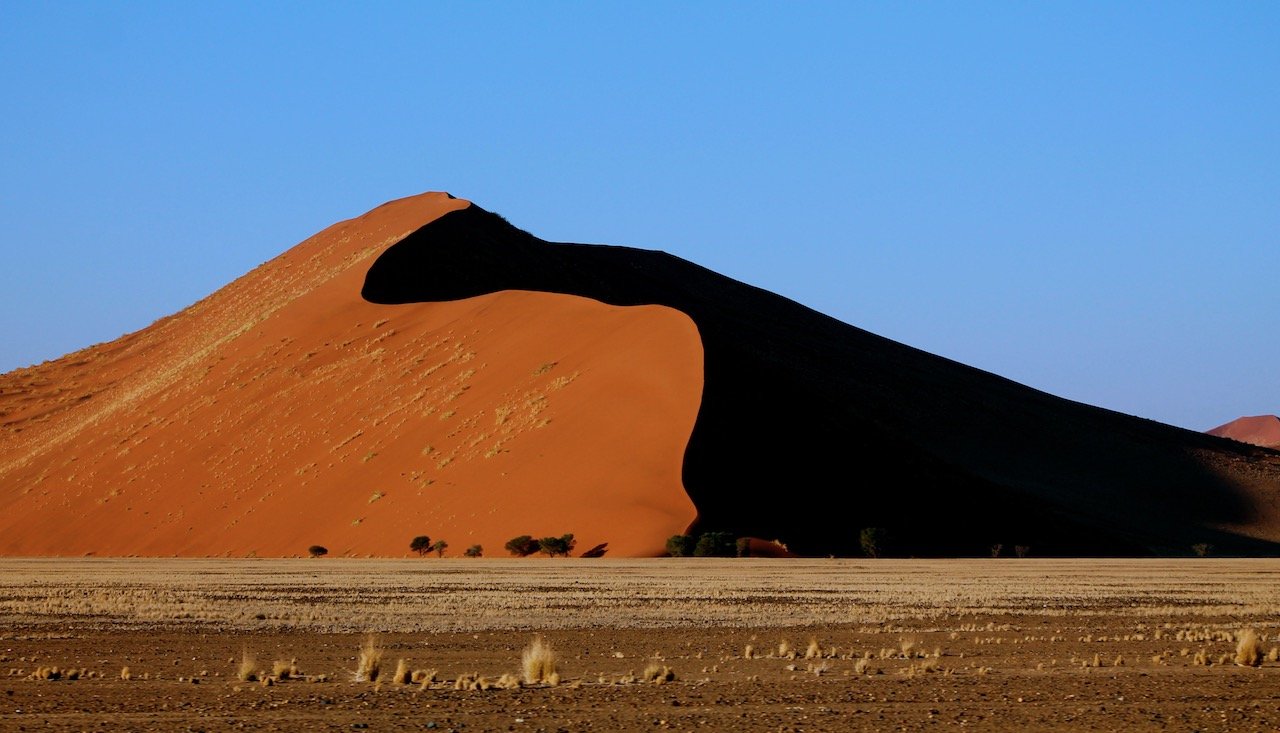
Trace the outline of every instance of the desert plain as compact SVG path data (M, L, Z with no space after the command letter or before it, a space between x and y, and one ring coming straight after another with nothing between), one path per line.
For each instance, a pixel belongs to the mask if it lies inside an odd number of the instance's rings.
M0 670L4 672L0 725L2 730L340 730L571 731L584 730L1024 730L1140 730L1271 731L1280 728L1280 563L1273 559L1088 560L1017 558L951 560L579 559L9 559L0 560ZM522 653L538 638L553 649L558 684L522 682ZM359 656L371 647L381 653L379 674L372 681Z

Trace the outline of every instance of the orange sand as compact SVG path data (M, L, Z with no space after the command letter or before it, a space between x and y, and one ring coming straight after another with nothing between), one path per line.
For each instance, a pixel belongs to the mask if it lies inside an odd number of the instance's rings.
M697 414L702 386L702 347L695 324L681 312L661 306L616 307L574 296L512 290L449 303L374 305L359 298L364 273L378 254L413 230L468 202L426 193L384 205L362 216L334 225L198 303L133 334L41 365L0 375L0 555L291 556L319 543L335 555L403 556L415 534L448 540L450 556L478 543L493 557L512 536L575 533L580 551L607 541L610 556L652 556L696 518L681 482L682 456Z
M1230 422L1205 432L1210 434L1260 446L1280 448L1280 417L1273 415L1261 415L1263 416L1242 417Z

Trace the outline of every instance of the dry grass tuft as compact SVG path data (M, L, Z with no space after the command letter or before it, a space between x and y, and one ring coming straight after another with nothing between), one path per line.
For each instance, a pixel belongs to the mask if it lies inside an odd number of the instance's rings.
M478 689L479 681L481 679L478 674L474 673L461 674L455 681L454 689L460 691L468 691Z
M391 678L391 682L395 684L405 685L411 683L412 674L407 659L400 658Z
M1235 665L1254 667L1259 666L1264 658L1260 640L1256 632L1252 629L1244 629L1239 635L1234 659Z
M246 649L242 651L241 660L238 667L236 675L237 679L242 682L253 682L257 681L261 675L257 668L257 661Z
M376 682L378 679L383 652L376 638L372 635L367 638L359 653L357 669L354 674L354 682Z
M650 664L643 670L642 679L646 682L657 684L663 684L676 680L676 675L672 669L664 665Z
M788 641L784 639L778 644L778 657L788 659L793 659L796 657L796 653Z
M494 685L497 689L518 689L521 685L520 679L516 675L508 673L504 673L497 681Z
M811 638L805 652L804 657L806 659L820 658L822 655L822 650L816 638Z
M553 649L542 637L538 636L524 650L522 656L522 665L523 679L526 684L534 684L545 683L551 685L559 684L559 676L557 668L557 657Z
M296 658L289 661L277 660L273 662L271 676L281 681L297 678L302 675L296 664Z
M854 666L854 672L858 675L862 675L871 674L871 659L866 657L858 659Z
M423 685L423 689L427 689L431 684L437 681L438 675L438 671L434 669L425 670L421 669L413 671L410 677L410 683Z
M120 679L127 681L132 679L132 675L129 667L127 666L123 666L120 672Z
M755 657L755 653L754 648L751 644L746 644L743 655L743 659L751 659Z

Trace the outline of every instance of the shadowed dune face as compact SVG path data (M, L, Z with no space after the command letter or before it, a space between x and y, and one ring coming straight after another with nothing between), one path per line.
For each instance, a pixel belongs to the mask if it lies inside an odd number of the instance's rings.
M1207 431L1207 434L1264 447L1280 448L1280 417L1273 415L1263 415L1259 416L1242 417Z
M686 313L696 324L704 345L705 379L700 412L684 458L684 483L699 512L698 527L782 541L803 554L856 554L860 527L888 527L895 552L918 554L985 554L993 544L1030 546L1035 554L1111 554L1186 553L1193 544L1208 541L1224 552L1276 553L1280 539L1280 455L1065 400L879 337L663 253L608 246L548 243L517 230L495 215L474 206L442 217L389 248L369 269L362 293L372 303L448 302L511 289L573 294L616 305L660 304Z
M699 407L703 349L689 317L659 305L621 307L570 295L542 292L494 292L455 302L386 306L365 301L359 293L370 263L390 244L435 218L468 204L440 194L400 200L330 228L185 311L129 336L46 364L0 376L0 553L11 555L298 555L317 543L336 555L404 556L417 534L448 541L451 556L479 543L488 556L504 556L503 543L516 535L576 535L579 551L607 542L609 556L653 555L694 520L696 511L681 484L681 461Z

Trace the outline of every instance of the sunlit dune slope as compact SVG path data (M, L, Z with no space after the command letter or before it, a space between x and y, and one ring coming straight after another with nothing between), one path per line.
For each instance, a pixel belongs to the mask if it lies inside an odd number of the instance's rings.
M362 216L334 225L198 303L139 332L49 362L0 376L0 553L11 555L299 555L315 543L335 554L402 556L416 534L447 540L451 556L479 543L487 555L505 555L501 545L513 536L576 534L579 551L607 542L609 555L656 555L667 536L685 530L696 514L680 480L683 454L698 408L703 380L700 334L686 315L659 305L624 307L557 293L506 291L445 303L378 305L360 297L366 271L378 255L410 232L469 203L443 194L426 194L386 204Z

